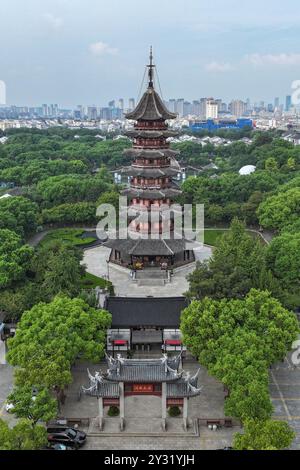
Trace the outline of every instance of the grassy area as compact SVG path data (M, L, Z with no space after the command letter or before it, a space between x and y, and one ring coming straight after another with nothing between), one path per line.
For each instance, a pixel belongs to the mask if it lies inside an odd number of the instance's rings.
M49 232L41 242L40 245L46 245L51 242L58 240L76 247L83 247L91 243L97 239L92 236L83 238L83 234L84 234L86 230L80 229L64 228L66 229L59 229Z
M107 288L112 296L114 293L114 289L112 283L106 279L100 278L96 276L86 272L82 278L81 283L81 287L84 289L92 289L98 287L103 288Z
M212 229L210 230L205 230L204 237L204 243L211 246L216 246L217 240L219 238L227 231L220 229Z
M221 229L205 229L204 240L205 245L215 246L217 245L217 241L223 234L227 232L227 230ZM257 238L264 243L263 239L256 233L249 230L247 230L247 233L252 236L252 237Z

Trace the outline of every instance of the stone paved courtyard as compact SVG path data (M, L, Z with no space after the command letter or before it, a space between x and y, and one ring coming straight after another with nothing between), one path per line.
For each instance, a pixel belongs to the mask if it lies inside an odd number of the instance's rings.
M270 373L270 390L273 404L275 409L274 416L277 419L283 419L289 422L290 426L294 429L297 435L292 447L295 450L300 450L300 366L295 367L292 363L291 353L286 357L284 362L274 365Z
M99 246L84 251L83 263L87 268L87 272L94 275L107 278L109 275L109 280L113 283L115 290L115 294L119 296L139 296L143 297L147 296L162 297L174 297L183 295L188 289L187 275L194 271L195 267L195 262L174 271L174 275L171 282L164 285L152 285L151 281L148 285L139 285L131 279L129 270L115 265L111 263L107 264L111 250L103 246ZM210 258L212 251L212 247L204 246L201 251L195 252L196 260L202 261Z
M89 436L87 444L83 449L124 450L142 449L157 450L176 450L215 449L230 445L234 432L240 432L239 426L232 429L222 429L215 432L208 430L205 426L199 425L200 436L195 436L191 430L188 435L182 430L181 421L177 422L168 418L169 430L165 435L155 435L154 432L160 432L159 425L160 401L143 402L142 397L126 398L125 404L128 421L127 431L135 432L138 421L146 430L149 434L149 423L153 418L153 422L150 427L154 431L150 436L118 434L118 419L110 418L105 429L106 434ZM300 367L293 367L290 353L283 363L275 364L270 372L270 392L275 409L274 418L287 420L297 434L291 449L300 450ZM204 386L201 395L190 401L189 415L192 419L196 417L205 418L216 418L223 417L223 402L224 398L223 387L202 368L198 383ZM103 363L97 366L89 364L78 364L73 371L74 381L67 391L68 398L62 411L62 415L75 418L95 418L97 414L97 406L96 399L85 396L78 402L78 389L81 384L88 384L86 368L89 367L92 372L100 368L105 369L107 364ZM15 420L14 416L6 412L4 408L5 401L13 386L13 368L8 365L0 365L0 417L13 424ZM185 370L195 371L198 366L196 361L186 361L184 365ZM109 431L117 432L113 436Z
M147 396L131 396L125 398L125 413L126 427L124 432L120 433L119 428L119 418L112 418L107 416L107 408L105 408L105 426L102 434L98 427L98 421L95 419L98 413L97 398L84 396L78 402L78 391L81 384L88 386L87 366L93 374L97 370L106 370L106 362L102 362L99 366L88 364L77 364L73 371L74 382L68 389L67 393L68 397L64 406L61 411L61 416L68 418L92 418L88 429L89 436L86 449L120 450L125 449L149 449L180 450L211 449L222 448L231 444L233 433L241 431L239 426L229 429L222 429L216 432L212 431L201 425L198 428L198 436L195 432L195 422L199 418L220 419L224 418L223 408L224 404L224 393L223 386L213 378L208 375L205 369L201 368L199 383L204 387L201 395L189 400L189 409L190 427L187 432L183 430L182 418L167 418L168 431L163 433L161 429L161 401L159 397ZM184 369L194 374L200 365L190 357L183 364Z

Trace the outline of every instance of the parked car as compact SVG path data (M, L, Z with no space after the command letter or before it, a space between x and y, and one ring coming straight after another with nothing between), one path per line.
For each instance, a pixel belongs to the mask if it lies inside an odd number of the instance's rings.
M45 447L45 450L74 450L75 448L70 446L64 445L66 444L56 443L49 443L48 446Z
M53 443L58 443L77 448L82 446L86 440L86 433L69 427L59 426L48 426L47 428L48 438L48 442Z

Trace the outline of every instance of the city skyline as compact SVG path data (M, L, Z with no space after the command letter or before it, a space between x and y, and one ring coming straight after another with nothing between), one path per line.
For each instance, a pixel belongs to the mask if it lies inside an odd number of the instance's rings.
M0 79L5 81L7 86L7 103L32 106L38 103L57 102L66 107L73 106L79 103L107 103L118 89L119 95L137 98L139 86L142 80L143 66L147 61L148 45L153 44L163 92L168 82L168 98L185 95L189 101L201 96L222 96L227 103L236 98L245 99L249 96L252 101L273 102L274 96L285 96L291 93L291 82L299 78L300 50L294 47L299 41L299 29L300 17L295 0L289 0L283 5L278 1L267 1L262 4L255 0L247 7L234 0L230 0L226 3L216 0L209 3L192 1L184 8L179 0L172 1L172 6L153 0L151 9L143 7L137 0L130 0L125 4L112 0L109 5L102 1L88 0L84 5L77 0L45 0L42 4L36 0L29 0L24 5L16 0L4 0L0 39L5 46L0 65ZM173 43L176 36L176 49Z

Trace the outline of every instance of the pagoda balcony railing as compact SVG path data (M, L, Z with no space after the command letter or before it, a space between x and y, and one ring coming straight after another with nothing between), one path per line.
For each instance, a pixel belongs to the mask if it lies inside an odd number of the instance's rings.
M130 183L130 187L136 189L158 189L156 190L166 189L171 187L170 183L164 184L144 183L146 184Z
M161 205L158 205L152 204L148 206L137 204L130 204L128 207L128 209L132 209L137 211L141 211L141 213L146 212L146 211L150 213L151 211L160 212L168 211L167 206L169 206L170 205L165 202Z
M169 147L169 143L165 142L164 143L160 142L155 143L153 142L136 142L135 140L133 147L138 149L142 149L144 148L156 150L159 149L168 149Z
M132 167L143 168L168 168L170 165L170 161L169 161L165 163L158 163L154 164L145 163L145 160L136 160L132 163Z
M141 121L134 125L134 128L137 130L147 130L149 129L154 130L158 129L159 130L167 130L168 128L168 126L163 122L153 121L155 122L147 121L144 122Z

